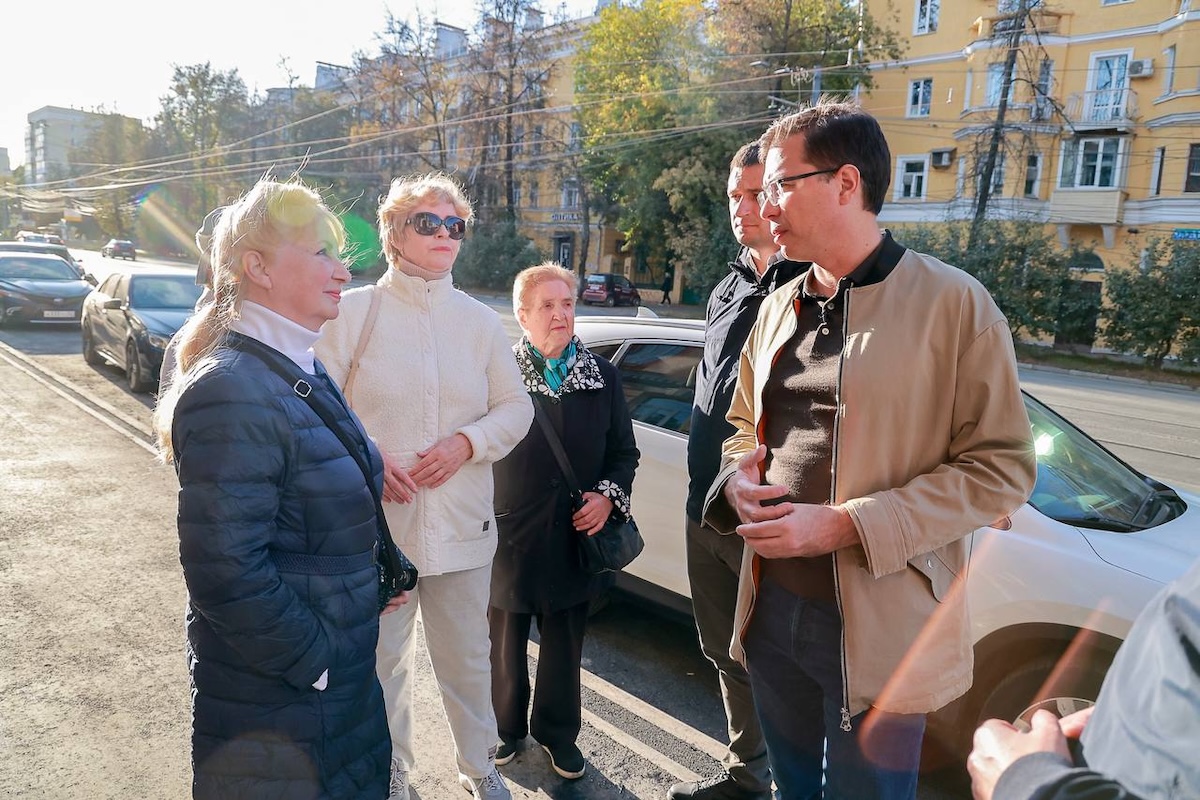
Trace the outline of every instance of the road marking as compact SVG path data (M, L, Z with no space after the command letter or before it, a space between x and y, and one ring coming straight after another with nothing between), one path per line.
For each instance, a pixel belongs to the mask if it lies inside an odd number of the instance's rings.
M581 669L581 684L668 734L719 761L726 755L726 745L671 716L598 676ZM584 718L592 725L626 748L636 753L665 771L682 780L697 780L697 774L584 708ZM536 660L539 656L540 650L537 643L530 641L529 652Z
M7 344L0 342L0 358L29 377L153 455L157 456L158 450L146 440L131 433L130 429L141 433L148 438L152 438L152 432L139 422L101 400L89 397L86 402L79 399L83 392L75 388L71 382L48 368L38 364Z

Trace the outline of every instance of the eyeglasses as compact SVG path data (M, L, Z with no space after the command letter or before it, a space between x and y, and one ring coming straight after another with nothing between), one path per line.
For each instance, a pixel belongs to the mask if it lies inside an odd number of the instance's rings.
M438 228L444 226L450 238L454 240L460 240L464 239L467 224L465 220L456 216L449 216L444 219L430 212L419 212L408 218L405 223L412 225L415 232L423 236L432 236L436 235Z
M841 167L817 170L795 175L782 177L769 182L764 187L755 197L761 209L768 202L772 205L778 205L783 191L783 184L794 182L818 175L836 173Z

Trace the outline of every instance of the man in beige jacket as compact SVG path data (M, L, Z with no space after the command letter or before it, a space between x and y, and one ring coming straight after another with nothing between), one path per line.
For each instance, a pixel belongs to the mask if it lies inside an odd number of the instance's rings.
M876 224L892 170L889 151L878 122L855 104L824 101L774 122L760 142L765 159L761 212L787 259L814 262L812 269L766 298L744 349L728 419L736 429L723 448L723 468L709 493L704 522L746 541L732 653L746 662L780 798L914 798L925 715L965 692L971 683L972 655L963 587L968 533L1017 509L1034 486L1036 466L1008 325L985 288L964 272L898 244Z

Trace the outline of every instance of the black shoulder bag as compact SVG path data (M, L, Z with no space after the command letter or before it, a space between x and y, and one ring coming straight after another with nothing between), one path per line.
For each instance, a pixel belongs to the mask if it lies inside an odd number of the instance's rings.
M621 570L633 561L644 549L644 541L636 524L632 518L622 520L619 515L610 515L603 528L592 536L579 531L580 566L588 573L595 574ZM561 441L540 403L535 398L533 403L535 415L562 473L572 500L573 509L578 510L583 504L582 493L575 475L562 446Z
M378 531L377 552L382 549L382 556L376 560L379 577L379 610L383 609L390 600L402 592L413 589L417 584L418 570L394 543L384 513L381 497L373 478L363 442L354 440L333 418L329 411L312 396L312 385L306 380L310 377L291 361L274 350L252 338L238 335L229 337L226 346L254 355L291 386L294 393L306 402L341 442L361 469L375 504Z

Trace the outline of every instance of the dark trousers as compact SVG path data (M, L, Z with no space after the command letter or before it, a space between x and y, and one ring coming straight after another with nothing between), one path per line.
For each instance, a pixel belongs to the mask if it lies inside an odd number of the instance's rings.
M500 736L509 740L521 740L529 733L541 744L552 747L575 742L581 727L581 690L580 665L589 604L585 602L556 612L538 615L506 611L495 607L489 607L493 702ZM532 709L529 711L530 685L528 666L528 645L531 623L536 617L540 642Z
M728 725L729 747L722 764L740 786L750 791L759 792L769 789L771 784L766 748L753 700L749 677L743 667L729 655L743 548L743 539L736 535L723 535L688 518L686 532L687 566L695 621L702 651L716 669Z
M910 800L915 797L925 718L924 714L895 714L872 709L850 717L844 708L841 662L841 620L836 603L799 597L765 579L760 585L753 615L744 637L749 673L779 800L806 800L823 797L827 800Z

